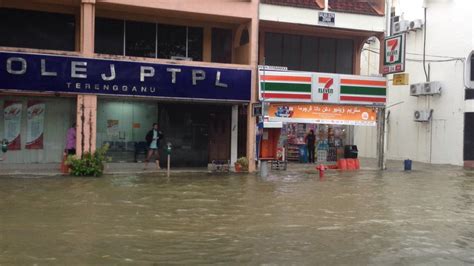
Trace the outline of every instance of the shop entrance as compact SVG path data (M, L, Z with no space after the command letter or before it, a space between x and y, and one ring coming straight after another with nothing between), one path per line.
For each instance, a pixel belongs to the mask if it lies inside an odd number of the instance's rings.
M146 147L145 136L152 127L153 123L159 123L159 129L164 133L164 138L160 143L160 153L162 168L166 163L166 155L165 148L168 142L172 144L172 158L171 163L172 167L205 167L214 160L230 160L231 105L192 104L186 103L124 100L118 99L99 99L97 125L97 146L99 147L107 143L110 147L108 155L112 158L112 162L143 162L145 158L145 151Z
M315 136L315 149L314 153L315 157L315 161L320 163L335 162L339 159L344 158L344 146L353 144L353 126L343 125L319 124L291 123L285 123L282 129L282 134L280 140L280 146L285 147L287 160L291 161L308 162L308 153L305 138L308 133L313 129Z
M230 112L229 108L221 107L209 113L209 162L216 160L222 161L225 160L229 160L230 156L230 127L231 123L230 119Z

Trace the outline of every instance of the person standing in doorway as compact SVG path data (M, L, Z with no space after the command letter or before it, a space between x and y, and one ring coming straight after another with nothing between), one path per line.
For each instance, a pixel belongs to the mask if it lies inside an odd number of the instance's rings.
M76 125L75 123L67 130L66 143L66 151L67 155L75 155L76 153Z
M147 157L145 161L145 169L147 168L149 160L154 156L155 156L156 169L160 170L159 153L159 149L160 141L163 137L163 136L162 132L158 130L158 124L154 123L152 129L147 133L146 138L147 146L148 148Z
M314 130L310 130L310 131L305 138L307 146L308 152L308 162L310 163L314 163L315 161L315 142L316 138L314 132Z

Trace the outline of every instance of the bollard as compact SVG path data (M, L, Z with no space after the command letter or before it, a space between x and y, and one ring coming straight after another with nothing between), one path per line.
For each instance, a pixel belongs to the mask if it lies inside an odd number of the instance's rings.
M411 171L412 169L412 160L408 159L404 161L404 171Z
M9 144L7 140L5 138L3 141L2 139L1 145L1 149L3 153L6 153L8 150L8 144Z
M325 173L326 167L322 164L316 167L316 168L319 172L319 177L322 178L323 178Z
M263 177L267 177L268 175L268 162L266 161L261 161L260 164L260 176Z
M170 175L170 161L171 157L172 145L169 141L167 144L167 150L166 148L167 156L167 176L169 179Z

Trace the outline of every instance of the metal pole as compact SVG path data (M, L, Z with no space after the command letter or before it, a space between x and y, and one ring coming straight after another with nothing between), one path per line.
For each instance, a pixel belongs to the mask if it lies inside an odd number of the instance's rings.
M383 107L378 109L377 116L377 150L378 168L381 170L385 170L386 168L385 151L385 107Z
M167 176L169 179L170 175L170 154L168 154L167 157Z

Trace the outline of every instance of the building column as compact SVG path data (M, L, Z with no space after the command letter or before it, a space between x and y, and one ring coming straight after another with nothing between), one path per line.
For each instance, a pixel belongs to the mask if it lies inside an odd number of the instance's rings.
M232 107L231 122L231 165L232 167L237 160L238 154L238 114L239 106L237 105L233 105Z
M97 126L96 128L97 114L97 95L78 95L77 98L76 133L76 155L80 156L87 152L94 152L96 148L96 134ZM83 56L88 57L92 57L94 54L94 39L95 17L95 0L82 0L80 16L80 51Z
M250 64L252 68L251 85L251 96L250 103L247 108L247 156L249 163L249 167L248 171L251 173L256 171L255 151L256 147L256 120L254 116L253 117L252 103L254 103L258 100L257 95L257 87L258 78L257 80L258 69L258 37L259 21L258 15L252 19L248 28L250 37Z
M80 156L85 153L90 152L94 152L96 149L96 132L97 110L97 97L94 95L77 95L77 102L76 133L76 155Z

